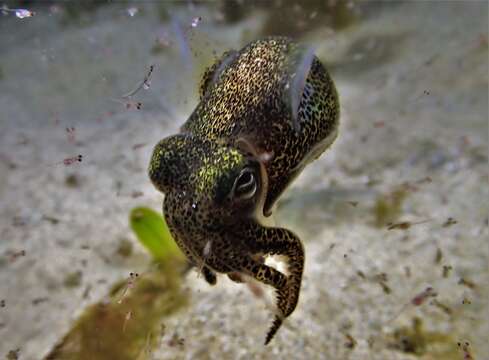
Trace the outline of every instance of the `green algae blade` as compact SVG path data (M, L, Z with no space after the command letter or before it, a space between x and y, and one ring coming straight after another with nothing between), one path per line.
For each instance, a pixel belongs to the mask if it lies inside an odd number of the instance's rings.
M176 244L171 235L165 220L163 216L151 209L146 207L137 207L132 210L130 214L130 225L140 242L151 254L155 260L162 261L174 258L183 258L183 255Z

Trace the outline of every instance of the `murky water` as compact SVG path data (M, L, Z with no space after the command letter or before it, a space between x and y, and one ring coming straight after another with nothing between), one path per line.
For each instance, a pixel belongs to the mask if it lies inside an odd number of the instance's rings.
M288 357L310 359L443 359L486 358L489 350L486 338L489 332L488 157L488 2L306 2L188 2L88 3L84 6L53 2L46 5L9 1L0 16L0 357L41 360L57 345L69 344L69 354L52 358L80 359L82 339L92 339L86 308L92 304L111 303L116 306L121 283L131 273L148 274L134 298L109 323L94 323L92 346L117 345L117 340L96 337L113 326L123 333L129 354L113 356L143 359L242 359ZM130 229L128 216L137 205L160 210L162 197L150 183L146 171L153 145L177 130L197 105L200 76L218 55L268 35L289 35L313 50L331 72L341 99L341 122L339 138L327 152L305 170L283 197L274 215L274 221L301 236L307 253L300 303L268 348L262 345L271 317L270 301L255 284L239 285L219 276L217 285L210 288L194 269L175 278L153 277L151 258ZM148 287L158 288L148 298L162 300L153 307L144 306L137 294L147 294ZM149 327L141 326L151 308L158 317ZM95 321L107 314L95 306ZM82 356L108 359L107 352ZM83 329L86 338L77 337L76 329ZM36 13L27 18L19 9Z

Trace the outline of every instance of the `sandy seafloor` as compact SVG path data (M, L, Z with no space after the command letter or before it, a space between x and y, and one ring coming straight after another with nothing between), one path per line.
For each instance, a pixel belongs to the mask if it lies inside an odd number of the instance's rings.
M421 317L425 329L451 335L454 341L469 341L475 359L489 359L489 335L488 142L488 2L439 1L375 5L348 28L335 32L321 24L296 37L317 47L317 55L330 68L341 98L340 136L329 151L305 170L286 193L275 214L275 222L298 233L305 243L306 261L300 304L268 348L262 344L272 316L264 301L256 297L245 287L220 276L216 287L211 288L192 270L185 279L190 305L166 320L167 336L149 358L158 359L443 359L443 355L430 351L419 357L388 347L388 334L401 326L409 326L413 316ZM85 23L63 25L45 6L31 19L0 16L0 298L6 305L0 309L0 358L20 347L20 359L41 359L67 331L85 307L101 299L115 281L125 278L130 271L144 271L150 259L128 227L128 213L134 206L145 205L160 210L162 197L149 182L146 170L152 147L158 140L177 131L197 102L198 74L210 53L238 47L264 35L263 24L281 16L280 11L268 17L260 8L232 25L223 22L215 7L208 5L172 7L172 11L187 27L193 17L202 15L202 21L194 31L193 56L179 51L169 25L157 18L154 2L143 2L134 18L127 15L127 5L109 5L84 15ZM374 227L373 207L377 198L406 182L412 182L428 177L433 181L417 185L404 201L398 221L429 221L402 231ZM137 93L144 109L126 111L123 105L109 100L131 89L153 62L156 66L150 89ZM429 285L439 293L436 299L453 309L451 317L430 303L400 309ZM156 37L167 31L172 42L161 54L150 52ZM134 244L134 254L127 259L113 255L124 237ZM81 285L69 288L63 285L66 274L81 271ZM386 272L390 295L369 277ZM82 153L84 162L65 167L60 160ZM186 341L184 346L168 346L168 339L175 333ZM353 349L346 348L344 332L358 341ZM65 127L75 127L76 141L68 142ZM66 178L74 174L80 183L75 187L66 186ZM474 282L475 289L459 284L460 277ZM442 265L454 267L448 277L442 277ZM25 255L12 260L9 253L25 249ZM458 224L442 226L451 216ZM131 197L133 191L144 192L139 198ZM88 285L92 288L88 296L82 296ZM134 144L147 144L135 151ZM443 258L435 260L438 248ZM46 216L60 220L56 225Z

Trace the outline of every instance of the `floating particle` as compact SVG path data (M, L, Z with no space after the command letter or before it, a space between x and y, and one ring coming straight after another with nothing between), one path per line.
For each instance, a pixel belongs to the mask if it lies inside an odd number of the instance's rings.
M199 17L194 17L191 22L191 26L192 28L196 28L202 20L202 17L198 16Z
M460 278L458 282L459 285L463 285L471 289L475 289L477 287L475 283L472 281L464 278Z
M437 294L432 287L427 287L425 290L417 295L411 300L411 304L413 304L415 306L419 306L423 304L428 298L437 296Z
M449 217L442 226L443 227L445 228L456 224L459 223L454 218L450 217Z
M140 10L136 7L131 7L127 9L127 12L130 17L134 17L139 11Z
M73 127L68 127L65 129L67 134L67 139L69 143L74 144L75 142L75 128Z

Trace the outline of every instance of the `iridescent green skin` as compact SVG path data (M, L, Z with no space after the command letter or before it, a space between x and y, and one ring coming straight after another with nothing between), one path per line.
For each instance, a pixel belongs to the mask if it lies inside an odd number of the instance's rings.
M262 226L260 219L271 214L274 204L289 184L307 164L319 156L336 138L339 115L339 103L335 87L326 70L315 56L305 73L303 85L298 93L300 102L294 117L290 99L294 96L294 75L299 73L304 49L287 38L276 37L252 42L238 52L228 52L215 64L207 70L201 84L201 101L178 134L164 139L155 146L149 168L149 175L155 187L165 194L163 212L174 239L191 262L201 270L209 284L216 284L216 272L227 273L235 282L240 274L248 275L275 288L277 295L277 314L266 338L266 344L271 340L285 318L292 313L298 302L304 262L304 251L300 239L288 229ZM288 270L287 275L263 263L263 255L282 255L286 259Z

